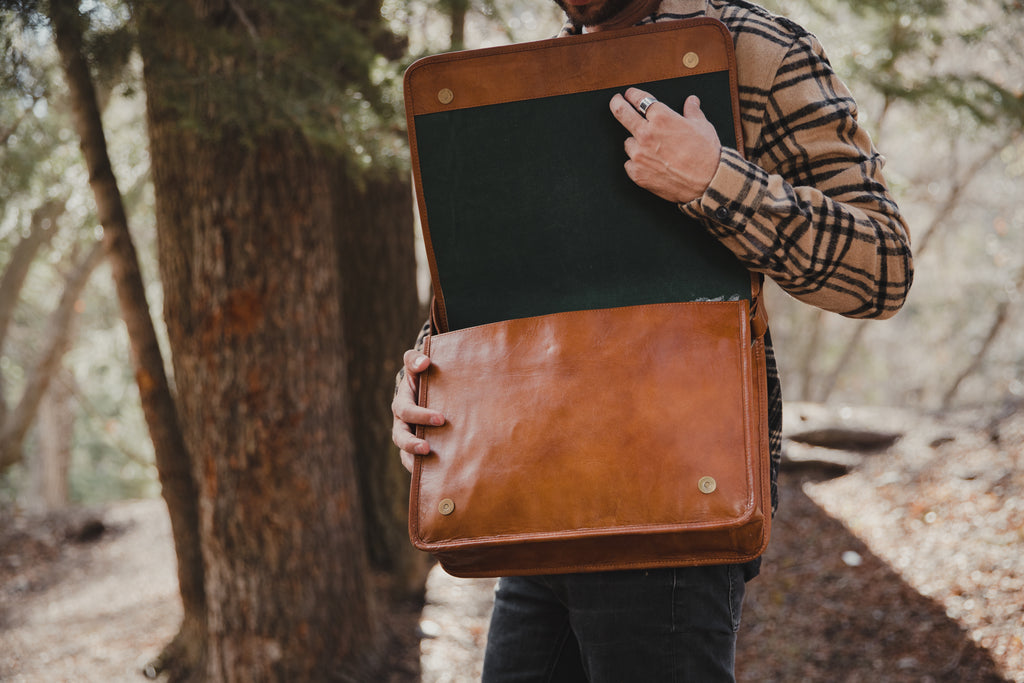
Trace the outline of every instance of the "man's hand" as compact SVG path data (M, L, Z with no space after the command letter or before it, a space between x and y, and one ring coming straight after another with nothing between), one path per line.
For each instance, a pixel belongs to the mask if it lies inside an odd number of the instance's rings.
M428 442L414 435L415 425L440 426L445 423L445 418L440 412L417 406L416 398L419 380L419 375L429 367L430 359L419 351L409 350L404 355L404 376L392 404L393 419L392 441L400 448L402 462L407 470L412 471L414 462L414 456L427 454L431 451Z
M646 110L646 118L635 108L648 93L635 88L629 88L624 95L616 94L610 102L610 108L615 117L632 135L625 142L625 151L629 158L625 165L626 173L635 183L662 198L677 203L686 203L702 195L716 172L721 155L721 144L714 128L701 111L699 99L695 96L688 97L684 104L682 116L663 103L655 102Z

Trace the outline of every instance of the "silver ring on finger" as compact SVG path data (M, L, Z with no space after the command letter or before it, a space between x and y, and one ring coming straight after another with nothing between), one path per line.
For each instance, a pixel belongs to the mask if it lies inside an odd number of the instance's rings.
M658 101L654 97L646 96L638 103L636 108L642 116L646 117L646 112L651 105Z

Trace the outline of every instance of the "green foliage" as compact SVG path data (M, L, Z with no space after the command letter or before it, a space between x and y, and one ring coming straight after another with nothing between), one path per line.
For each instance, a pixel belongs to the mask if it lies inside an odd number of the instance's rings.
M83 332L75 349L67 356L66 365L73 367L77 389L75 400L77 411L73 438L74 448L69 477L72 501L89 503L113 499L157 496L159 490L152 446L146 427L131 367L125 361L130 351L126 332L120 324L108 327L94 325ZM102 290L91 292L84 303L90 317L117 321L118 313L115 302L102 297Z
M60 228L47 248L41 250L29 271L6 343L0 351L1 398L11 407L19 400L24 379L38 361L48 318L62 290L64 275L99 236L92 195L72 125L62 74L47 22L28 1L15 8L9 3L0 12L0 80L4 95L0 100L0 230L0 269L6 268L12 247L26 235L33 212L54 196L67 200L67 211L56 220ZM158 486L146 426L139 406L125 333L109 272L101 266L78 302L75 344L63 361L73 377L73 404L76 415L72 440L71 491L73 500L88 501L154 494ZM144 99L131 95L139 90L138 59L132 59L133 32L122 4L85 3L91 28L86 37L90 60L99 82L110 155L123 189L145 274L156 273L151 194L147 183L148 161L143 115ZM13 501L23 494L27 479L24 467L17 466L0 477L0 501ZM39 446L31 435L25 447L26 458L32 458Z
M974 126L1024 125L1024 83L1021 79L1024 53L1024 17L1019 0L981 0L971 3L960 0L807 0L807 5L828 24L856 34L848 42L852 47L843 53L839 70L853 82L866 86L883 97L887 105L898 102L917 107L957 110L968 117ZM993 49L1004 58L997 63L973 58Z
M564 14L552 0L455 0L467 6L465 47L468 49L549 38L556 35L564 20ZM409 48L403 67L423 56L449 50L452 18L453 0L422 0L415 2L404 0L383 0L382 11L392 30L408 36Z
M23 38L30 29L23 18L11 12L0 12L0 83L7 98L20 98L38 99L45 95L41 70L28 56L23 46Z
M0 89L5 95L0 101L0 140L4 143L0 150L0 209L14 196L27 190L31 167L45 146L49 145L48 135L39 125L38 111L45 112L51 87L50 73L53 62L32 59L32 53L42 51L36 34L20 16L4 11L0 16Z
M93 29L86 36L84 48L92 70L95 84L100 92L107 91L129 79L128 71L131 59L135 52L137 39L133 25L127 20L109 24L113 17L108 17L103 21L95 19L89 23Z
M186 3L170 2L157 9L149 4L138 6L137 12L163 12L162 20L142 24L166 26L159 35L140 36L143 46L152 52L152 62L159 65L164 91L150 96L161 96L161 104L173 108L180 120L204 136L231 134L248 140L277 131L301 131L310 142L347 153L361 168L401 162L401 98L396 95L396 72L389 63L402 52L403 42L385 27L374 2L333 2L317 0L306 3L271 2L244 9L234 2L216 14L197 18ZM170 44L181 46L179 54L169 54Z

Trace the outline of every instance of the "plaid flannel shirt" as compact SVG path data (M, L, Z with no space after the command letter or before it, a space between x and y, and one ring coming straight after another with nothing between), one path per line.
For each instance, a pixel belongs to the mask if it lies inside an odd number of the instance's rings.
M721 20L729 29L735 42L744 151L723 148L717 171L703 196L679 207L682 212L698 220L750 269L767 275L793 296L809 304L850 317L887 318L902 307L913 277L908 229L881 175L884 161L857 120L857 107L850 93L834 72L818 40L795 23L742 0L662 0L655 12L639 24L708 16ZM781 454L782 398L774 352L768 343L768 395L773 511L778 505L777 475ZM580 28L566 23L560 35L578 35ZM417 347L429 330L429 323L422 329Z

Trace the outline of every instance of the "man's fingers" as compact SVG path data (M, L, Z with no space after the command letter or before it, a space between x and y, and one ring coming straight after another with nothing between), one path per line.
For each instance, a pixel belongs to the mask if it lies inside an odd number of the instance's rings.
M411 473L413 470L416 455L427 455L430 451L429 445L424 441L415 437L409 430L408 425L396 419L394 422L392 435L393 441L399 449L399 453L402 464L405 469Z
M620 94L615 94L609 104L611 111L615 117L630 133L635 134L644 123L644 117L640 115L633 105Z
M651 115L656 113L661 106L667 106L662 104L651 94L637 88L628 88L625 93L624 96L627 101L637 112L643 118L649 119ZM647 106L645 111L641 112L639 108L645 98L650 98L651 102Z
M393 416L392 440L400 450L403 465L411 471L413 456L430 454L430 447L427 441L415 435L416 425L439 426L445 424L445 418L440 412L419 406L416 400L419 376L430 364L430 359L420 351L410 350L403 355L403 362L405 370L405 381L400 385L391 405Z
M394 417L410 426L420 425L431 426L441 426L446 422L442 413L436 410L426 408L418 405L416 397L416 387L411 383L401 386L392 401L391 408Z
M427 455L431 451L428 442L416 436L409 428L408 424L396 418L393 423L392 438L394 443L403 453L407 453L411 455Z
M406 400L400 400L396 398L392 405L393 415L396 418L411 426L417 425L432 426L442 426L445 422L444 416L438 411L418 406L414 402Z
M403 467L409 472L412 473L413 471L415 459L414 461L414 455L413 455L405 451L400 451L400 456Z
M637 149L639 144L637 140L633 137L628 137L624 142L624 150L626 154L630 159L637 153Z
M683 113L684 117L700 120L706 120L706 117L700 106L700 101L698 97L694 95L690 95L684 102Z
M403 362L407 373L417 374L422 372L430 365L430 359L426 355L419 351L411 349L406 351L403 357Z

